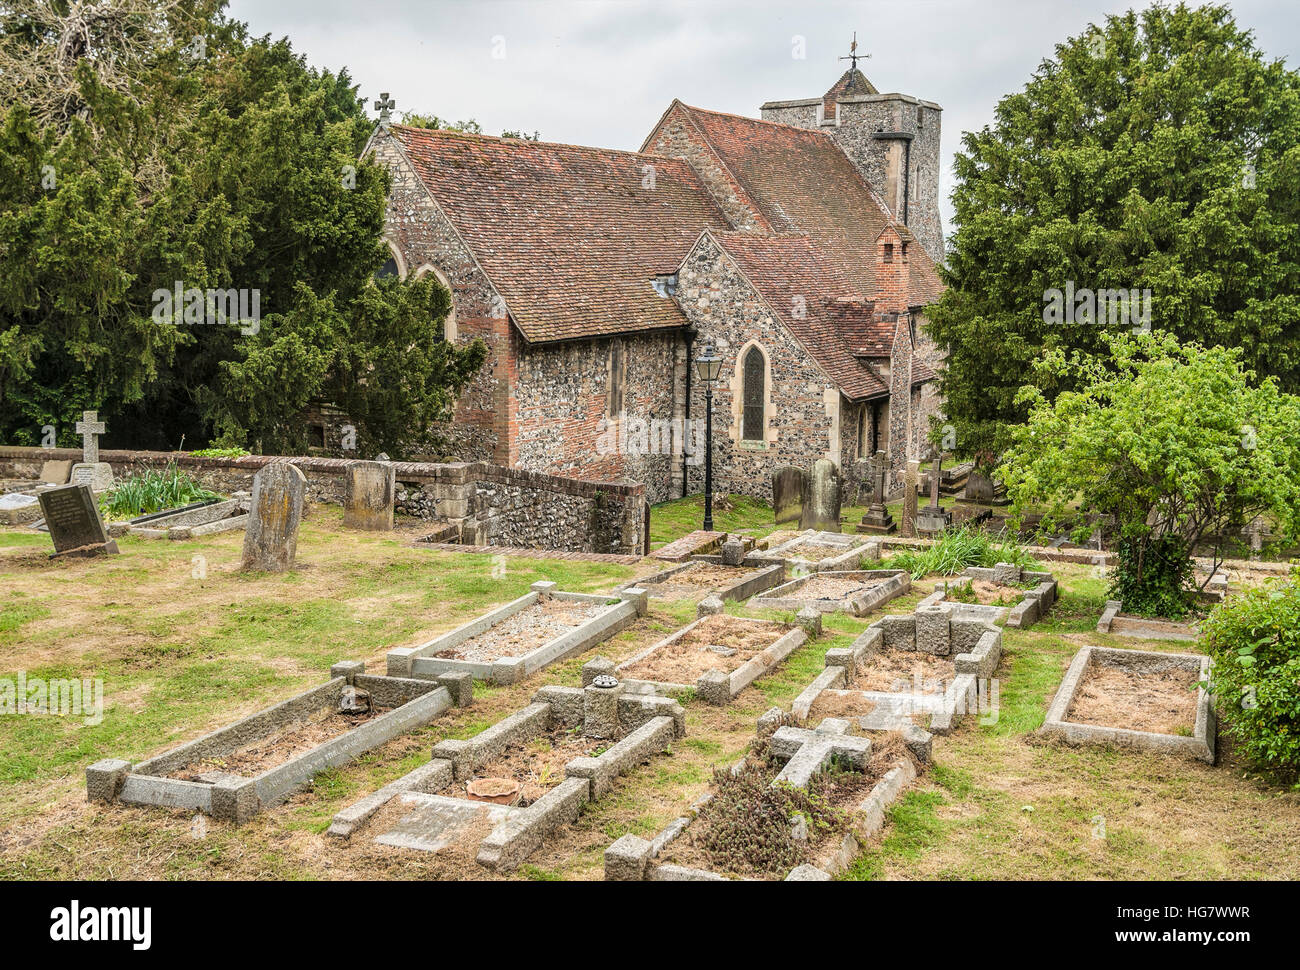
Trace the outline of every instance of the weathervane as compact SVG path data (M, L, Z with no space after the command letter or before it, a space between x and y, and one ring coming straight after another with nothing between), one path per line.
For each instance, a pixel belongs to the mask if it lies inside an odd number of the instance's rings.
M374 109L380 112L379 124L386 127L391 119L391 111L395 106L395 101L391 99L388 92L383 92L378 100L374 101Z
M850 49L850 55L838 58L841 60L851 60L851 70L857 70L857 60L860 58L866 59L872 56L869 54L858 55L856 52L857 48L856 31L854 31Z

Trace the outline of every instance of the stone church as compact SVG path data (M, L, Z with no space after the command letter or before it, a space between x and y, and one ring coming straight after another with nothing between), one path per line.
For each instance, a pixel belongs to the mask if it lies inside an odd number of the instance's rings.
M393 254L389 272L436 275L454 294L447 338L485 341L490 360L458 402L451 432L457 457L594 480L644 482L651 503L702 491L704 391L691 363L710 344L723 361L712 399L715 490L767 497L774 468L832 458L851 485L862 473L858 460L884 449L897 479L905 461L923 454L929 414L938 410L934 376L940 357L919 324L942 288L934 266L944 253L938 194L941 107L911 96L879 93L855 65L822 97L764 103L760 120L671 103L637 153L381 124L365 150L392 172L386 234Z

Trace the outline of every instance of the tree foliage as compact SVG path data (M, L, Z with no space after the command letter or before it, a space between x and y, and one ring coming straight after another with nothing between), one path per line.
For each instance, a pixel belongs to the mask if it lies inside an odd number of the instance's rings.
M305 442L301 410L316 399L354 407L360 440L398 455L426 429L403 424L440 419L486 355L481 345L439 347L450 297L432 281L372 282L389 253L382 240L388 178L383 168L359 156L373 127L347 73L314 69L283 40L249 37L245 26L221 16L220 5L159 0L104 0L93 5L23 0L0 9L0 88L13 95L0 120L0 440L35 444L45 424L55 424L63 444L73 443L72 424L84 408L110 415L113 444L171 448L220 436L226 444L281 449ZM261 326L179 325L155 318L156 292L181 290L241 290L260 294ZM405 360L412 373L385 372L383 382L358 373L354 362ZM55 77L67 81L56 98L45 90Z
M1059 349L1104 358L1103 329L1093 324L1050 325L1043 318L1045 292L1073 282L1078 288L1150 290L1152 325L1188 341L1241 348L1245 365L1262 376L1275 375L1288 393L1300 390L1300 74L1264 57L1225 6L1179 6L1130 11L1057 46L1054 57L1043 61L1023 89L999 101L993 126L965 135L955 161L955 225L944 275L949 290L929 312L929 332L950 357L941 384L959 451L966 456L998 454L1027 412L1017 394L1034 360ZM1037 373L1038 388L1049 397L1078 385L1080 374Z
M1110 337L1106 361L1079 351L1068 357L1059 348L1038 365L1038 370L1079 374L1079 391L1063 391L1052 400L1030 386L1020 396L1030 415L1026 424L1012 429L1012 442L999 469L1017 511L1045 504L1044 528L1053 529L1069 519L1082 523L1090 512L1111 516L1120 530L1119 557L1126 610L1172 614L1182 607L1188 554L1199 544L1208 544L1217 561L1226 540L1259 514L1275 518L1279 538L1295 537L1300 526L1300 398L1280 393L1275 378L1256 383L1256 376L1241 366L1241 351L1180 344L1172 335L1124 336ZM1080 524L1077 536L1081 540L1091 526Z

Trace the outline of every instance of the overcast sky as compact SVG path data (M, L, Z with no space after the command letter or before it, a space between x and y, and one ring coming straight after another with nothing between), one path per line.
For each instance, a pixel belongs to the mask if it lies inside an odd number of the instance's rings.
M402 0L232 0L229 14L248 23L255 34L287 35L314 65L336 69L346 66L368 100L390 91L398 110L415 110L454 120L475 118L489 135L512 129L540 132L543 140L635 150L674 97L696 106L757 117L763 101L820 96L841 75L853 31L869 59L859 65L881 92L900 92L935 101L942 105L945 166L941 182L945 228L950 225L951 158L962 132L990 124L998 98L1021 87L1054 44L1113 14L1144 3L1094 0L919 0L883 2L825 2L802 0ZM1300 67L1300 3L1296 0L1238 0L1232 3L1239 25L1253 30L1263 52ZM795 57L795 37L804 39L804 57Z

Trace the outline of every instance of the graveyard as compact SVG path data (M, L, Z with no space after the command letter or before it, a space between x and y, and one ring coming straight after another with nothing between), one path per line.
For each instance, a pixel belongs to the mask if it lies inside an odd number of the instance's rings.
M0 719L6 762L0 806L0 875L12 878L616 879L620 880L1288 877L1300 852L1300 801L1251 774L1216 730L1206 658L1148 628L1108 624L1106 566L1087 554L1015 545L1034 566L1005 562L937 573L916 558L935 548L926 537L857 531L862 518L893 519L916 532L908 504L834 508L802 530L762 502L729 497L715 536L692 528L698 497L651 508L647 556L420 542L430 523L392 510L400 484L385 462L344 467L339 501L314 500L300 468L282 461L261 466L250 486L183 510L165 530L103 522L92 483L52 483L37 494L46 521L0 526L0 579L10 593L0 613L0 663L42 683L90 666L104 678L102 716ZM1223 597L1282 571L1263 562L1224 568ZM754 827L759 804L790 814L789 826ZM1092 837L1100 816L1112 837ZM1005 535L989 548L1010 556Z

